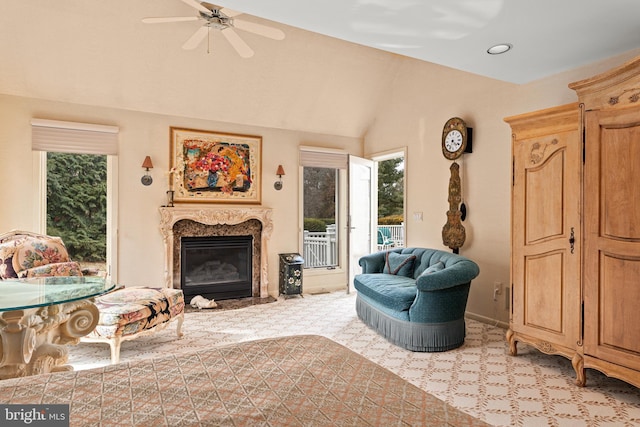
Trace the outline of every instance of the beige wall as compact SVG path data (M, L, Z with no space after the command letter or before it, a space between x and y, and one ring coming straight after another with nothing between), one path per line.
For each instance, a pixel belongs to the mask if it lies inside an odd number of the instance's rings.
M407 147L407 241L409 245L442 248L441 233L445 220L450 162L443 158L440 151L441 126L451 116L461 116L474 130L474 152L463 159L463 194L468 207L467 241L460 252L478 262L482 274L473 282L468 311L481 318L507 322L508 316L503 294L495 304L492 297L493 281L509 284L510 218L510 130L503 117L574 101L577 97L566 87L570 82L587 77L617 65L633 55L627 55L520 86L497 81L423 62L360 47L344 46L332 39L329 44L339 46L342 56L357 51L357 61L347 61L351 82L341 82L341 87L358 84L358 96L364 103L344 104L325 94L338 74L335 64L305 69L304 103L320 102L309 114L314 119L313 127L323 133L309 133L296 130L271 109L268 116L276 117L271 126L256 127L243 113L243 103L249 106L255 93L249 87L237 94L245 99L233 101L235 106L224 113L235 119L224 122L112 108L42 100L19 96L0 95L0 171L2 208L0 212L0 231L15 229L35 229L37 222L32 197L38 186L32 179L33 157L30 148L30 122L31 117L115 125L120 126L119 183L119 281L128 285L156 285L162 283L163 249L159 226L158 207L164 203L169 155L168 128L175 126L259 135L263 136L263 205L274 208L274 231L269 254L269 292L277 295L278 253L299 250L297 145L314 145L344 149L352 153L367 155ZM340 129L367 129L361 137L337 135L334 116L323 112L335 107L339 107L341 125L353 118L355 124ZM152 156L154 184L149 187L140 185L141 165L145 155ZM285 167L284 189L277 193L272 185L278 163ZM282 107L284 116L304 114L304 109L279 102L271 102ZM265 86L269 76L263 75L257 82L247 79L236 83L236 87L252 84ZM368 70L377 71L375 80L357 79L358 75L369 75ZM413 220L413 212L423 212L423 221ZM302 83L294 71L289 78L298 85ZM363 119L362 106L366 106L367 115Z
M481 318L509 322L505 291L494 303L493 296L494 281L508 287L510 279L510 222L511 134L509 126L503 122L503 117L577 101L576 93L568 88L568 83L592 76L622 63L640 53L640 49L612 59L570 71L524 85L514 85L465 73L431 64L407 60L400 67L384 108L379 111L378 118L365 137L365 154L369 155L403 146L407 146L407 245L412 246L424 246L448 250L442 243L441 232L446 220L449 172L451 162L441 155L442 126L450 117L459 116L473 129L473 153L464 155L460 161L463 185L463 195L469 214L463 223L468 238L459 252L479 263L481 274L472 284L467 311ZM413 217L413 212L423 212L423 221L416 221Z
M421 246L449 250L442 242L441 232L446 220L450 160L443 158L441 147L442 126L450 117L459 116L473 129L473 153L465 155L460 161L464 200L468 210L468 217L463 223L468 238L459 253L476 261L480 265L481 275L473 282L468 310L484 317L506 321L508 317L503 295L494 305L491 292L493 281L500 281L506 286L509 281L510 132L501 119L514 109L517 86L430 64L407 61L399 72L386 107L365 137L366 153L373 153L397 146L407 146L406 182L407 188L407 246ZM423 214L422 222L413 218L418 211Z
M299 230L298 225L298 145L304 145L343 149L354 154L361 154L361 139L265 128L169 116L0 95L0 176L3 205L0 211L0 231L5 232L13 229L36 230L38 224L34 199L38 184L31 178L34 158L30 146L31 136L30 121L32 117L59 120L116 125L120 127L119 144L119 185L118 282L130 286L157 286L164 283L163 241L159 229L159 207L166 202L165 192L168 188L169 150L169 126L176 126L262 136L262 167L263 171L262 206L273 208L274 229L269 245L269 294L278 295L278 253L298 251ZM154 166L150 173L155 181L146 188L139 181L145 170L140 166L146 155L151 156ZM283 189L277 192L273 187L277 165L282 164L286 172ZM346 281L336 285L344 289Z

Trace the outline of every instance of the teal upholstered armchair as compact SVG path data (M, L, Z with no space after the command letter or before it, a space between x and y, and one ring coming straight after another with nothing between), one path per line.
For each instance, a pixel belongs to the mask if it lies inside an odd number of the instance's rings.
M354 285L357 291L356 308L359 318L379 333L395 344L413 351L435 352L448 350L461 346L464 342L466 330L464 317L471 281L480 273L476 263L462 256L439 250L420 248L395 248L362 257L359 261L363 273L355 276Z

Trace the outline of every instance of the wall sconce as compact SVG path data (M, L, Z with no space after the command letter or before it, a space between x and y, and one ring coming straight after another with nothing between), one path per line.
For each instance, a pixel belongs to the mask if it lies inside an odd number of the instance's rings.
M150 156L146 156L141 167L146 168L146 172L141 179L142 184L146 186L150 185L153 181L152 177L149 174L149 170L154 167L153 166Z
M281 190L283 185L281 177L286 174L285 173L285 172L282 165L278 165L277 172L276 170L276 175L278 175L279 179L274 184L274 188L277 190Z

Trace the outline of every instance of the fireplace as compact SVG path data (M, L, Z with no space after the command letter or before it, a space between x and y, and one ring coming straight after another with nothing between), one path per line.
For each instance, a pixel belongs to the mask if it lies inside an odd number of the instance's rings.
M221 300L248 297L252 296L252 268L253 236L207 236L203 237L181 237L181 279L182 289L187 301L199 294L208 299Z
M163 236L165 247L165 287L183 289L181 253L182 239L196 237L211 237L252 236L251 271L247 273L251 284L250 296L262 298L268 297L268 254L267 245L273 229L272 209L263 207L219 207L199 205L183 205L185 206L160 207L160 230Z

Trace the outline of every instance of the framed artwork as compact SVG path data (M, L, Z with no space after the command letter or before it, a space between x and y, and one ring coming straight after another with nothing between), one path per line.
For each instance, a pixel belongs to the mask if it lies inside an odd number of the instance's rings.
M261 149L262 139L258 136L243 135L170 127L171 150L170 175L170 190L174 190L174 202L250 203L259 204L261 200Z

